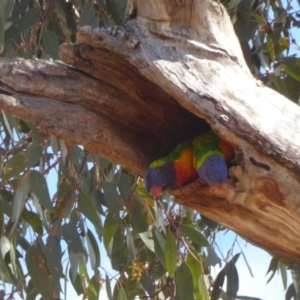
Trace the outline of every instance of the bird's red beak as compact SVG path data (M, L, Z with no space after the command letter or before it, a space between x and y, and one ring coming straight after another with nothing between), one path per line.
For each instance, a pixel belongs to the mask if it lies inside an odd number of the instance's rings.
M157 186L153 187L150 189L150 195L154 197L157 197L161 195L163 191L163 187Z
M218 190L222 190L222 184L220 183L216 183L215 185Z

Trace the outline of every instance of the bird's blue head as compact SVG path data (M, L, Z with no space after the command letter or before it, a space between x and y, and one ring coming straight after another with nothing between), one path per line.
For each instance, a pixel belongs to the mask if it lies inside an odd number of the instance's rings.
M146 191L152 196L154 197L158 197L164 190L171 190L175 188L176 175L173 167L172 164L166 164L159 167L153 168L148 168L144 178L144 182Z
M226 181L228 174L226 163L224 157L223 157L219 155L212 155L208 157L207 157L204 162L200 169L198 169L198 173L200 178L204 180L208 185L220 184Z

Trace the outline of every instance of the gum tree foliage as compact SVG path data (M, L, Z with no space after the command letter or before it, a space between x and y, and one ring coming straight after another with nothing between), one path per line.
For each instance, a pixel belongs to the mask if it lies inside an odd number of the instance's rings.
M71 283L78 295L83 295L82 299L98 299L101 287L106 288L108 299L180 299L235 299L239 289L239 275L235 264L240 255L233 255L234 245L226 258L220 259L215 251L216 247L215 234L225 228L194 211L178 205L166 194L156 202L143 191L143 183L138 176L88 151L79 145L69 145L32 125L2 111L0 118L0 142L1 152L0 175L0 275L3 286L0 298L13 299L18 296L25 299L56 299L67 298L66 284ZM62 0L37 1L31 0L0 0L0 50L3 57L58 59L59 45L64 42L75 42L77 27L86 25L105 27L121 24L124 20L125 0L66 1ZM256 77L294 102L298 102L300 85L300 61L296 53L300 50L294 32L300 25L300 13L297 1L223 0L233 23L249 68ZM299 288L299 270L297 266L279 257L272 257L268 271L270 281L278 269L281 273L287 299L298 296L296 292ZM210 276L210 266L222 265L222 269L215 279ZM294 283L287 288L287 267L292 269ZM114 274L104 268L103 263L109 256ZM107 253L99 253L103 245Z

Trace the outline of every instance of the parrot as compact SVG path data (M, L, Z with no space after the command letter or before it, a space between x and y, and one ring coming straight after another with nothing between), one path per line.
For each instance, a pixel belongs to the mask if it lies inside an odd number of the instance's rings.
M157 197L162 194L163 191L168 190L172 190L179 187L195 181L198 177L197 171L194 167L193 162L193 156L192 141L187 141L177 145L175 149L168 155L162 158L156 160L150 164L148 168L144 177L144 182L146 191L153 197Z
M226 181L228 175L227 166L233 157L234 153L234 149L224 141L223 141L212 131L197 136L193 141L188 141L178 144L176 148L168 155L162 158L156 160L150 164L144 177L144 184L147 193L154 197L157 197L161 195L163 191L173 190L174 189L192 182L196 180L200 177L207 185L214 185L220 189L224 181Z
M234 153L234 149L224 141L219 138L213 131L211 131L198 136L194 139L192 144L193 148L193 158L194 166L198 173L199 177L209 185L216 185L219 189L222 187L222 183L227 180L228 173L227 166L233 157Z

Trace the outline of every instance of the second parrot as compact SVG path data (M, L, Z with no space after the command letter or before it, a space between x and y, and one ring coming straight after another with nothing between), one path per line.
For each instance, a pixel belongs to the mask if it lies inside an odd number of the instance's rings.
M234 154L234 149L229 145L218 137L214 132L211 131L198 136L191 142L180 143L170 154L151 163L144 178L145 188L148 193L155 197L159 196L164 190L171 190L187 184L194 181L199 177L209 185L216 185L218 188L226 180L228 175L227 166Z

